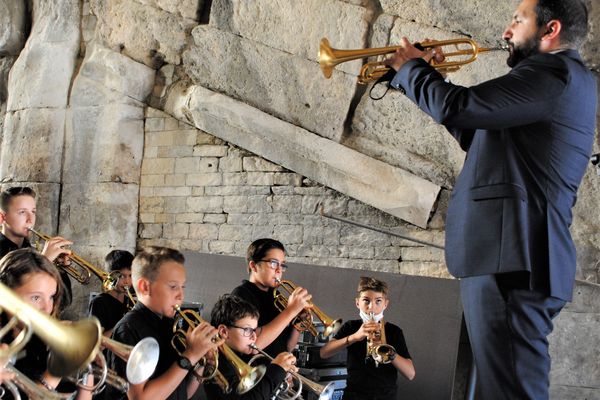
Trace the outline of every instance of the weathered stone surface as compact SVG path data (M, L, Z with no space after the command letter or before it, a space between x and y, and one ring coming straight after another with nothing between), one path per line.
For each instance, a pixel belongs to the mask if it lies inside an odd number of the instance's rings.
M256 1L251 3L245 0L213 0L210 25L218 29L264 44L269 47L318 62L319 44L322 37L328 38L332 46L345 49L364 47L368 28L366 17L367 9L335 0L308 0L292 2L288 0ZM339 68L354 75L358 70L360 61L341 64Z
M551 357L553 361L551 375L552 386L564 386L568 387L579 386L587 388L600 388L600 334L600 311L597 301L600 297L600 285L595 285L583 282L577 282L575 288L574 303L580 306L565 308L555 320L553 333L549 337ZM590 300L595 300L590 308L581 307L581 303L591 303Z
M198 26L193 31L193 44L183 54L184 70L194 83L228 95L293 124L301 126L324 137L339 141L342 135L344 122L355 88L355 79L351 76L341 73L335 73L330 81L324 79L316 62L225 32L205 26Z
M27 109L14 112L8 112L5 117L4 133L0 157L0 179L4 181L27 182L60 182L61 170L61 156L64 142L63 133L65 122L65 109Z
M7 110L12 111L27 108L39 108L43 107L58 108L64 108L67 104L67 98L79 46L80 34L80 11L79 2L75 0L58 0L56 1L34 1L32 14L34 18L32 29L26 44L12 68L9 78L9 93Z
M8 77L10 70L17 57L7 56L5 57L0 57L0 104L4 105L5 110L5 103L8 96ZM3 113L0 117L0 122L3 118Z
M25 40L25 30L27 15L27 8L25 0L14 0L10 1L4 1L0 3L0 57L11 55L17 55L23 47Z
M177 117L225 140L241 146L291 170L306 176L334 189L372 205L382 210L419 226L425 227L439 188L427 181L418 178L398 169L391 168L385 164L299 128L267 115L247 105L198 86L186 87L179 86L172 89L165 109ZM386 182L386 186L379 183Z
M114 183L80 183L67 183L63 185L62 198L60 209L60 222L59 233L66 238L71 238L84 245L102 247L106 249L110 247L124 246L128 248L135 248L137 233L137 222L130 217L138 213L138 200L139 190L138 185Z
M164 63L179 64L181 60L181 52L186 44L186 38L192 28L196 25L196 21L175 14L149 4L143 4L138 1L124 0L90 0L90 9L98 18L98 24L96 32L97 37L104 41L109 48L155 69L160 68ZM183 5L187 16L191 3L187 2L188 5ZM169 2L173 7L177 7L173 2Z
M182 17L188 19L197 20L198 14L203 10L204 6L207 2L206 0L136 0L140 3L162 9L168 12Z
M151 92L154 75L154 71L146 66L95 44L91 44L73 86L72 95L72 109L66 131L66 150L63 177L64 182L71 183L84 181L88 183L112 181L116 182L139 183L139 172L141 165L144 137L144 116L143 101Z

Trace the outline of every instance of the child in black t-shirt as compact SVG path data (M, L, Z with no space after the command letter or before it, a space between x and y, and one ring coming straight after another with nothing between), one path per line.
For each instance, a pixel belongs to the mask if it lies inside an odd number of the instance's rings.
M89 308L89 315L94 316L98 318L103 329L103 334L108 337L112 335L112 330L116 324L125 314L129 309L133 308L132 299L130 292L131 284L131 267L134 257L129 251L123 250L113 250L106 255L105 260L105 270L109 272L118 271L120 275L119 279L114 289L108 292L99 294L90 301Z
M361 319L348 321L344 324L331 341L321 348L320 353L321 358L327 358L346 348L348 353L347 362L348 378L343 400L352 400L395 399L397 390L397 379L398 371L405 377L410 380L414 379L415 371L402 331L399 327L387 321L383 323L386 343L395 349L396 354L390 357L391 362L384 364L377 364L372 357L367 356L367 337L371 338L374 345L381 344L381 327L383 319L383 311L388 307L388 288L385 282L369 277L361 277L358 287L358 294L355 300Z
M225 344L231 348L243 360L247 362L254 351L250 346L255 344L257 336L259 314L258 310L254 305L235 295L224 295L217 301L211 313L211 325L217 327L220 337L225 338ZM236 388L239 383L239 378L230 363L220 353L218 368L228 382L230 393L224 393L224 387L219 387L215 381L207 381L204 386L208 400L232 400L236 399L245 400L251 400L270 399L286 378L286 371L298 372L295 366L296 359L290 352L281 352L268 365L265 373L261 380L251 389L242 395L236 393Z

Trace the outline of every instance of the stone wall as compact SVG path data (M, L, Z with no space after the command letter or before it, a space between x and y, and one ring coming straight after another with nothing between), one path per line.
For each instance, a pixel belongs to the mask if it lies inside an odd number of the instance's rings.
M441 229L422 230L356 200L323 186L247 151L239 148L179 121L159 110L148 108L146 117L144 157L141 170L139 244L160 244L188 250L243 256L248 245L252 240L262 237L276 237L285 244L291 261L324 265L440 277L449 277L443 261L443 251L425 247L388 235L342 223L320 216L320 206L329 214L345 217L431 242L443 243L443 233Z

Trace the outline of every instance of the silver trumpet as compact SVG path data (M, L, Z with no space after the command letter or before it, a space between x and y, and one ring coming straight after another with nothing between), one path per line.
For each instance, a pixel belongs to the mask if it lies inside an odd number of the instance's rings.
M21 397L19 393L19 389L27 395L28 399L33 400L69 400L74 399L77 393L76 392L70 393L61 393L53 392L40 386L19 371L13 366L13 365L9 364L4 367L7 371L12 372L14 376L11 381L5 382L3 384L11 393L14 400L21 400ZM0 386L0 399L2 399L4 394L3 390Z
M158 363L159 357L159 346L157 340L151 337L147 337L143 339L134 346L127 345L107 337L103 336L101 343L103 346L127 363L126 370L127 381L132 384L139 384L150 378L154 372Z
M289 372L298 383L298 388L294 390L288 390L289 388L287 382L283 382L284 388L280 388L276 398L280 400L293 400L299 397L303 388L304 388L316 395L319 400L329 400L332 398L334 391L334 383L332 382L326 385L322 385L318 383L314 382L298 373L293 372ZM274 359L269 354L260 349L255 344L251 344L248 346L265 357L272 361ZM250 362L250 364L257 359L253 358Z

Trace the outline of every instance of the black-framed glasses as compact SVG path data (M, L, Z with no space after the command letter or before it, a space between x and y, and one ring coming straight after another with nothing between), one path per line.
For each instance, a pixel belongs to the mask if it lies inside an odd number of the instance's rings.
M254 332L257 336L260 328L241 327L239 326L233 325L229 325L230 327L240 329L243 331L243 336L245 337L251 337Z
M272 270L276 270L280 267L282 271L286 271L288 266L287 265L287 264L281 262L276 259L263 259L265 260L260 260L260 262L265 262Z

